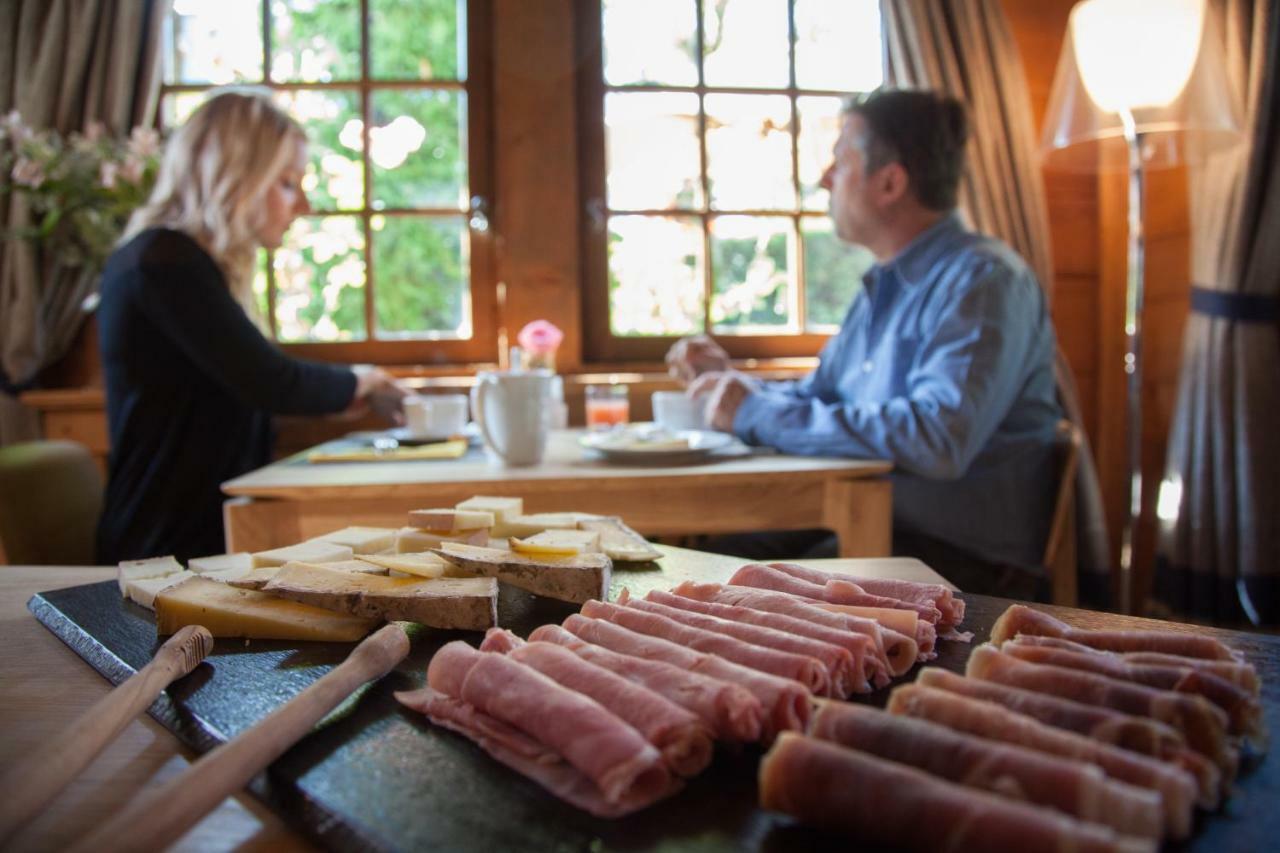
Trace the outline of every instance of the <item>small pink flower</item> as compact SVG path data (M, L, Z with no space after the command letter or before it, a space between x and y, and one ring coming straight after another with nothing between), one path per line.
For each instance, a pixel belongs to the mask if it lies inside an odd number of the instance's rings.
M106 133L106 127L102 122L94 120L89 122L84 132L84 139L90 143L95 143L102 139Z
M537 355L550 354L554 353L564 339L564 333L553 324L545 320L537 320L529 323L523 327L517 335L517 339L520 345L526 352Z
M131 152L140 158L148 158L157 154L160 149L160 138L158 133L154 128L139 126L132 129L128 145Z
M142 158L131 153L125 160L119 171L119 176L131 183L136 184L140 182L143 176L145 169L145 163Z
M14 183L36 189L44 183L46 177L42 166L35 161L25 157L20 157L15 164L11 173Z
M110 189L115 188L119 168L118 164L111 161L105 161L101 163L99 177L100 183L103 188Z
M0 128L12 139L15 146L19 146L33 135L31 129L24 123L20 113L15 108L5 115L0 121Z

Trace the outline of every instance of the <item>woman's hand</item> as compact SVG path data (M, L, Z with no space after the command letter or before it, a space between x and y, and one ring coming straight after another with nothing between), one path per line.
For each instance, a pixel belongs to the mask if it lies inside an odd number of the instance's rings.
M721 372L729 370L730 362L728 353L707 335L695 335L679 339L669 350L665 359L670 375L687 384L702 374L710 372Z
M343 415L352 418L358 418L371 411L379 417L397 426L404 425L403 399L413 392L410 388L380 368L370 365L353 365L352 369L357 381L352 401Z

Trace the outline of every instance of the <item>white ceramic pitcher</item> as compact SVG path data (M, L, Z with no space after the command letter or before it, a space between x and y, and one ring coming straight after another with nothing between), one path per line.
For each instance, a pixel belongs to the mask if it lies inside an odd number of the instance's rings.
M547 408L550 401L552 378L550 371L538 370L525 372L481 372L471 392L472 411L487 447L507 466L521 466L537 464L545 452L548 430Z

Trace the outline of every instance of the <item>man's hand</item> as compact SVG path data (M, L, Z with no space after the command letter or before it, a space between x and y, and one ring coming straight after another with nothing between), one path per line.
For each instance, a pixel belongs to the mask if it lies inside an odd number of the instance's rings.
M689 383L701 375L711 372L721 372L729 370L730 360L726 351L706 335L696 335L679 339L669 350L665 359L670 374L681 382Z
M732 432L735 416L743 401L758 388L756 383L738 371L707 372L697 378L689 389L689 393L696 398L705 399L705 419L711 428L725 432Z
M397 426L404 425L403 399L412 393L411 389L380 368L369 365L354 365L352 369L356 376L356 389L351 403L342 415L349 418L359 418L370 411Z

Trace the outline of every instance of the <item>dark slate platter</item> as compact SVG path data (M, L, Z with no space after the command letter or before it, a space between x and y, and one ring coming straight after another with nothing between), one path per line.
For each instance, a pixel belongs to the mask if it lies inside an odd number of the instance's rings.
M847 850L850 841L807 828L755 807L759 749L719 749L712 766L671 799L622 820L602 821L567 805L495 761L463 737L435 727L395 702L392 692L422 685L428 660L441 644L458 638L477 643L480 635L418 628L412 635L411 655L390 675L356 694L252 783L250 790L320 844L341 850L643 850L718 851ZM344 659L352 645L219 640L207 662L168 689L149 713L190 748L203 753L247 729ZM149 661L157 647L153 613L121 599L114 581L38 594L28 605L37 618L112 683L120 683ZM1280 835L1280 778L1274 758L1249 769L1224 812L1203 821L1191 843L1178 849L1201 851L1249 851L1269 848ZM1211 633L1242 649L1260 671L1269 730L1280 731L1280 637L1153 623L1165 627ZM687 564L674 552L662 563L616 573L613 595L626 585L641 594L651 588L668 588L686 578L723 579L739 561L727 561L708 573L706 558ZM501 622L523 636L540 624L561 621L577 608L505 588L498 607ZM1009 601L969 594L966 627L980 643ZM1048 607L1081 625L1146 627L1151 620ZM971 645L943 642L937 665L962 672ZM889 693L885 689L860 699L881 706Z

